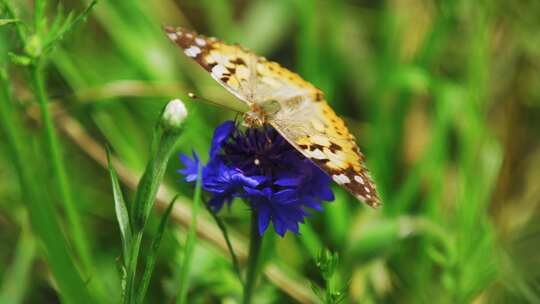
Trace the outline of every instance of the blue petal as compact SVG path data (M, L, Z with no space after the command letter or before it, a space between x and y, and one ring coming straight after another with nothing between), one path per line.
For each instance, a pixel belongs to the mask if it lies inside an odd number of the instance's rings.
M319 197L321 200L328 201L333 201L335 200L335 196L329 185L325 186L327 187L321 187L319 193Z
M276 185L286 187L291 187L300 185L301 181L301 177L297 177L299 176L295 177L285 177L277 179L274 183Z
M284 236L287 230L284 222L280 219L276 217L275 216L272 220L273 225L276 232L277 233L282 237Z
M243 175L240 171L237 170L236 172L232 174L231 179L232 177L233 182L249 187L255 187L262 183L262 182L266 180L267 179L263 176L247 176Z
M291 189L285 189L287 190L282 190L275 193L272 197L272 203L278 204L281 205L285 205L294 203L298 202L298 194L297 190Z
M265 196L263 192L260 190L247 187L244 187L244 189L247 193L248 195L253 196Z
M221 150L222 148L222 144L229 138L230 134L234 131L235 127L235 125L233 121L226 121L226 122L222 124L215 129L212 141L210 152L210 158L212 158L218 154Z
M180 161L184 164L185 168L177 170L178 173L185 175L185 181L188 182L192 182L196 181L198 173L198 169L200 160L199 160L198 156L195 151L192 151L193 159L193 160L188 156L184 154L180 154L179 157Z
M259 235L263 235L266 230L267 229L270 222L270 208L264 205L262 205L257 208L258 216L258 223Z
M315 199L312 197L306 196L301 199L301 201L306 207L311 208L318 211L322 211L323 209L319 201Z

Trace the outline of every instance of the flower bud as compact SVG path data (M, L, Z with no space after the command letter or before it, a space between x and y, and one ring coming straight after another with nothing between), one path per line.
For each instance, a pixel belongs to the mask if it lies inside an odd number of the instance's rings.
M180 128L188 113L186 108L183 102L179 99L174 99L167 104L163 112L162 117L162 123L163 127L167 130L176 130Z

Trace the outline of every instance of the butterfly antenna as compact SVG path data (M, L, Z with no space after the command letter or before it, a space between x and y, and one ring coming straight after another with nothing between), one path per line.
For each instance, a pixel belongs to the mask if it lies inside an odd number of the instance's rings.
M187 96L193 100L198 101L199 101L216 106L221 107L225 106L222 104L203 97L199 96L192 92L188 92L187 95ZM225 107L228 109L234 111L238 113L241 113L240 110L232 108L233 107Z

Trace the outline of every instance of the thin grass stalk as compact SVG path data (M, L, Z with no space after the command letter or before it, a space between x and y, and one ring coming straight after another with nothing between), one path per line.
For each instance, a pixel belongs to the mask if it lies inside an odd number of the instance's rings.
M244 285L244 284L237 256L232 245L226 226L222 219L213 211L210 208L206 201L204 201L204 205L209 213L212 217L216 223L222 234L225 240L227 248L231 257L233 268L241 284Z
M192 221L190 226L188 232L180 276L179 280L180 288L177 299L177 304L185 304L187 300L187 293L189 284L188 279L189 273L190 271L192 258L197 238L196 233L197 222L197 218L200 206L201 194L201 178L201 167L199 163L199 165L195 191L194 195L192 211Z
M92 266L90 255L89 245L81 223L82 222L75 205L64 163L61 155L61 151L52 120L49 112L48 101L44 86L42 61L36 58L36 62L30 66L30 74L35 96L38 101L40 109L42 122L45 128L45 133L48 153L51 160L53 173L60 193L62 203L73 235L73 239L76 250L80 258L84 272L88 275Z
M245 282L243 299L242 304L248 304L252 303L253 292L256 284L257 279L259 259L261 246L262 242L262 238L259 234L258 225L258 213L254 210L252 210L250 236L250 245L248 259L247 273Z

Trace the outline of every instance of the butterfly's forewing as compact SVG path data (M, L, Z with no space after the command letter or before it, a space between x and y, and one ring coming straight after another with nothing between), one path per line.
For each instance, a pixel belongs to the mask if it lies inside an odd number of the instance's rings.
M170 39L182 48L187 56L192 58L211 74L215 79L238 98L250 105L255 103L260 104L270 101L277 101L280 105L280 109L267 118L271 125L299 151L332 177L334 181L352 193L355 197L373 207L378 207L380 203L375 187L364 164L364 158L342 119L338 117L325 100L322 92L296 74L280 66L236 45L228 45L214 38L208 38L182 28L175 29L167 27L165 30Z
M244 102L248 102L245 97L250 94L250 71L248 67L248 62L253 61L252 57L256 56L235 45L228 45L215 38L199 35L195 32L182 28L165 27L164 29L168 37L183 50L184 54L194 60L207 71L211 74L211 76L235 96Z

